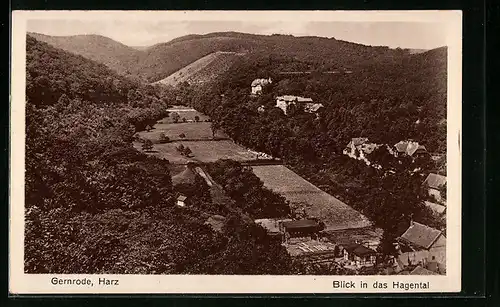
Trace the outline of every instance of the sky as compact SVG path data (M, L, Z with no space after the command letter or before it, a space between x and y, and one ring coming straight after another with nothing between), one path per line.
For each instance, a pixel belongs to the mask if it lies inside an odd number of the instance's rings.
M190 34L204 34L215 32L231 31L256 34L290 34L296 36L316 36L334 38L366 45L421 49L431 49L446 45L446 28L443 24L436 22L365 22L331 21L224 21L197 20L181 21L123 20L77 20L73 18L65 20L61 19L50 19L28 20L26 31L58 36L85 34L96 34L106 36L129 46L148 46L168 41L178 37Z

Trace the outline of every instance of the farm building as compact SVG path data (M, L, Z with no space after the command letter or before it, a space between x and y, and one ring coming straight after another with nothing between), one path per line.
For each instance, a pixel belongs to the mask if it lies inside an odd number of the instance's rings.
M264 87L272 83L271 77L267 79L256 79L252 81L251 86L251 94L254 95L258 95L262 94L262 91Z
M290 238L295 237L304 237L317 238L320 231L324 229L318 221L309 219L305 219L303 220L298 220L283 222L282 224L283 230L285 237L285 242L287 242Z
M299 104L303 107L305 112L314 113L318 111L323 105L319 103L314 103L312 98L307 98L298 96L288 95L278 96L276 99L276 107L280 108L286 115L290 106L290 105L294 105Z
M272 219L268 218L270 219L256 219L254 222L262 227L266 230L269 235L282 235L284 231L283 227L283 223L286 222L293 221L290 219Z
M428 154L426 149L425 146L421 145L417 142L414 142L409 140L407 141L401 141L394 145L396 152L395 150L396 155L406 155L412 157L414 157Z
M439 203L443 202L441 195L440 189L446 185L446 177L438 174L432 173L430 173L426 178L423 184L428 190L428 194L432 197Z
M409 266L419 264L425 266L427 263L434 262L438 263L444 266L446 262L446 238L441 231L425 225L413 221L410 226L397 240L397 248L399 252L398 260L406 266Z
M353 243L349 244L342 245L343 250L343 254L344 260L352 265L361 266L370 266L376 263L376 251L358 243Z
M182 195L179 195L177 198L177 203L176 201L177 206L181 207L185 207L187 204L187 200L188 200L186 196Z

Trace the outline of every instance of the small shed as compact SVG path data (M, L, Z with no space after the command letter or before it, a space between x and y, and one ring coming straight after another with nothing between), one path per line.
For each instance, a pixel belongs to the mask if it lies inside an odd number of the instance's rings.
M176 201L177 206L181 207L185 207L187 203L187 197L183 195L179 195L177 198L177 203Z
M376 251L373 250L361 244L355 243L353 244L348 244L343 246L344 250L344 259L348 261L354 261L358 265L370 265L376 263Z

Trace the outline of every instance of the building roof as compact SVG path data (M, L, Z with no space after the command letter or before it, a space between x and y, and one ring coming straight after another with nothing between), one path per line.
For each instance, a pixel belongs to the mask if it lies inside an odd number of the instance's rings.
M182 201L184 201L188 198L186 196L182 195L181 195L177 197L177 200Z
M417 266L415 269L410 272L410 275L437 275L437 273L431 271L424 268L420 266Z
M348 252L356 255L362 257L375 254L377 253L373 250L361 244L355 243L353 244L349 244L343 245L344 249L346 249Z
M424 201L425 205L432 210L437 213L440 214L444 213L445 209L446 211L446 206L442 205L443 204L438 204L428 201Z
M317 112L322 106L323 108L323 104L319 103L306 103L305 108L306 109L309 111L313 112Z
M420 152L426 152L425 146L421 145L418 144L418 142L408 141L401 141L394 145L397 151L401 153L405 153L410 156L412 156L418 149L419 151Z
M441 231L425 225L415 222L413 222L410 226L400 238L414 246L429 249L441 234Z
M368 138L360 137L356 138L352 138L350 143L349 144L349 145L352 144L355 146L361 145L367 142L368 140Z
M281 220L275 219L256 219L254 222L259 225L263 227L269 233L279 233L280 229L279 225L281 222L285 222L292 221L291 219L285 219Z
M446 184L446 177L438 174L432 173L430 173L427 177L424 182L424 185L426 185L431 188L437 189Z
M271 79L256 79L252 81L251 85L252 87L260 85L262 86L267 85L272 82L269 80Z
M284 96L279 96L278 95L277 100L282 100L292 102L292 101L303 102L313 102L312 98L307 98L298 96L288 95L282 95Z
M320 224L316 221L314 220L294 220L296 221L291 221L283 222L283 227L287 229L297 229L297 230L314 227L318 227L319 225Z

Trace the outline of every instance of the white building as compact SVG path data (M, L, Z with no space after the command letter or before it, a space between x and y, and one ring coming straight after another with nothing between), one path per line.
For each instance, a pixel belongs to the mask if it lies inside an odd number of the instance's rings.
M187 197L183 195L181 195L177 197L177 206L181 207L185 207L186 205Z
M276 107L280 108L286 115L290 105L299 104L303 106L305 112L314 113L318 111L323 105L319 103L314 103L312 98L307 98L298 96L288 95L285 95L276 97Z
M267 78L269 79L256 79L252 81L251 86L251 94L254 95L258 95L262 94L262 91L265 86L271 84L272 82L271 78Z

